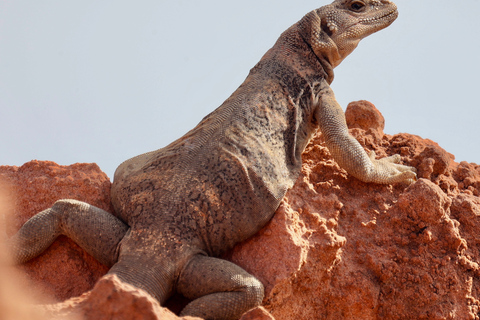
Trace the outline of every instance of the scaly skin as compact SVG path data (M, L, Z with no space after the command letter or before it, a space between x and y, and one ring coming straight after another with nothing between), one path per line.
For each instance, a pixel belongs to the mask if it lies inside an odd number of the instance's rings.
M30 219L11 241L16 260L21 263L39 254L61 233L71 237L96 258L112 268L108 272L118 275L122 280L144 289L163 303L175 290L193 300L183 311L182 315L198 316L207 319L236 319L247 310L262 303L263 287L259 281L236 265L214 257L253 235L270 220L287 190L292 187L301 170L301 153L318 127L324 134L328 147L336 161L352 175L363 181L381 183L412 182L416 177L414 168L397 164L399 156L378 160L366 152L348 132L344 115L329 85L333 79L333 70L357 45L361 39L391 24L397 17L396 5L386 0L342 0L310 12L301 20L283 33L275 44L252 70L242 85L217 109L207 116L192 130L166 147L128 160L117 167L112 188L112 198L116 216L84 203L72 200L59 200L55 205Z

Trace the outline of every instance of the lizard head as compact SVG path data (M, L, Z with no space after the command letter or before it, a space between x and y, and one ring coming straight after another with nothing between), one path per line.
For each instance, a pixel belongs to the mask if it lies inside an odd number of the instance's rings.
M397 8L395 4L388 0L337 0L330 4L308 13L300 22L303 26L303 37L313 49L316 55L321 58L328 60L332 67L338 66L343 59L351 53L362 39L390 25L397 18L398 14Z

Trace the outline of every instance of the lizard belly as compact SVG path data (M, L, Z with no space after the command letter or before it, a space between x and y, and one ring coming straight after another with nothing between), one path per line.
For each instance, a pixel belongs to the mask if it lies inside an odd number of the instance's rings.
M185 161L181 152L174 155L158 151L162 156L157 155L142 159L143 165L138 165L139 158L132 162L130 168L117 171L112 189L112 200L117 214L134 229L157 229L151 232L174 233L178 240L190 245L199 246L211 255L216 255L251 236L270 220L284 195L288 187L279 177L268 176L268 181L277 180L275 192L270 189L264 178L247 165L244 160L230 150L219 147L210 152L208 157L203 158L188 166L182 165Z
M307 113L302 111L287 98L271 88L274 84L268 83L264 89L277 92L275 99L267 99L263 94L264 90L242 87L220 107L207 116L193 129L184 136L162 149L139 156L125 162L117 170L112 188L112 200L117 214L133 228L156 228L160 230L174 229L181 241L194 243L210 254L216 255L253 235L270 220L285 194L297 178L301 168L301 152L312 131L312 127Z

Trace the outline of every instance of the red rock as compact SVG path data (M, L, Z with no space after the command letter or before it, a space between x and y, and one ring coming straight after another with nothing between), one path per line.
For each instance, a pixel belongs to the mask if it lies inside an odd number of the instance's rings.
M127 320L200 320L200 318L194 317L179 317L167 309L161 307L157 301L144 291L126 283L120 281L116 275L107 275L98 281L92 291L86 293L79 297L68 300L59 304L47 307L49 312L53 316L61 316L69 318L77 316L81 319L104 319Z
M385 120L383 116L379 111L372 103L368 101L363 100L361 101L353 102L348 105L345 114L347 124L350 129L357 128L367 131L370 130L374 130L379 132L383 134L384 126L385 128Z
M32 320L43 320L47 318L31 307L34 300L31 290L23 274L10 265L10 261L5 247L2 241L4 237L3 230L0 228L0 319L5 320L27 319ZM8 186L0 183L0 219L14 207L9 196L11 191Z
M305 151L302 172L295 185L287 194L273 219L252 238L240 244L225 256L258 277L266 287L264 307L249 311L243 319L324 319L476 319L480 311L480 282L476 280L480 275L478 236L480 232L480 166L468 162L456 163L453 156L432 141L408 134L384 135L381 114L368 102L349 104L348 121L352 132L364 147L382 157L399 153L404 164L416 166L421 179L411 186L401 185L389 186L363 183L351 177L334 162L319 132ZM33 162L19 168L0 167L0 175L7 178L16 190L17 218L8 230L9 236L31 215L49 206L58 198L71 197L83 188L95 188L80 199L109 210L109 180L91 165L77 165L75 173L51 163ZM97 279L105 270L68 240L61 238L49 254L43 255L29 272L29 277L46 286L60 299L77 295L71 292L88 291L96 278L90 275L96 270ZM143 305L152 316L165 311L138 290L109 278L100 281L93 291L82 296L75 307L85 318L110 317L126 303L131 310L139 310ZM52 273L53 265L36 274L49 261L80 267L72 276L65 267ZM67 287L86 282L90 284L79 290Z
M478 243L480 208L480 168L477 164L455 163L452 156L432 141L408 134L374 137L380 127L376 121L376 128L370 129L363 124L355 125L352 132L364 146L382 156L400 153L405 164L418 166L420 177L431 179L421 179L407 189L405 185L387 186L366 184L349 177L334 163L319 134L306 149L302 173L293 189L289 191L277 213L269 224L255 236L236 247L231 255L232 260L259 277L266 285L265 307L277 319L319 319L472 319L478 316L480 284L474 280L480 273ZM376 109L366 110L365 103L361 103L361 113L377 113ZM353 114L359 114L356 103L349 105Z
M110 189L111 183L106 174L102 172L96 164L74 164L70 166L61 166L49 161L31 161L19 167L0 166L0 182L10 187L8 193L15 205L12 211L12 215L7 216L7 235L12 236L30 217L43 210L52 206L57 199L68 198L84 201L108 211L112 212L110 201ZM94 259L69 239L61 236L43 254L20 267L33 282L34 286L45 296L50 296L59 301L79 295L92 288L95 282L109 270Z
M241 320L275 320L273 317L265 308L261 307L257 307L245 313L240 319Z

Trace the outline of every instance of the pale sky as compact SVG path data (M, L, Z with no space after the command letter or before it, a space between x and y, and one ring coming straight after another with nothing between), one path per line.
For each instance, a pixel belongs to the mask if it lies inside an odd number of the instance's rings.
M0 137L0 165L20 165L33 159L53 161L63 165L79 162L96 162L112 179L115 168L123 161L138 154L161 148L193 128L203 117L216 108L240 85L250 70L274 43L281 33L309 11L326 4L331 1L294 0L194 1L174 0L115 1L87 0L0 0ZM366 99L374 103L386 119L386 134L408 132L432 140L456 156L456 160L480 163L479 89L480 63L480 0L449 1L445 0L396 0L401 15L392 26L362 41L357 49L335 70L334 91L343 108L351 101Z

